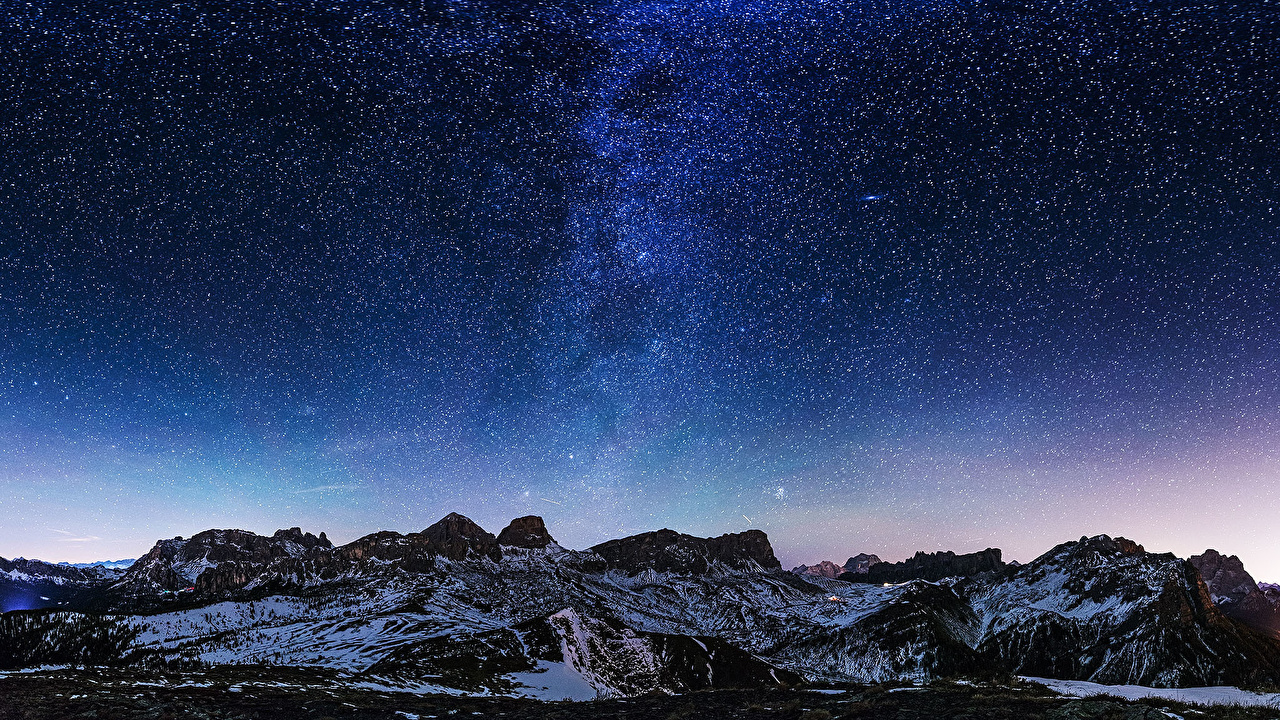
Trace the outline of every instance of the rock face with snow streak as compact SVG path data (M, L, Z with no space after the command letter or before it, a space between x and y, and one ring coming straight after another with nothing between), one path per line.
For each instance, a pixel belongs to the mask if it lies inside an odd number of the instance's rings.
M1200 572L1215 604L1225 615L1267 632L1280 634L1280 592L1267 593L1246 570L1238 557L1223 555L1210 548L1202 554L1190 557L1188 561Z
M521 685L536 687L557 678L569 678L587 695L578 694L574 699L639 695L652 692L681 693L704 689L796 684L803 680L798 674L778 668L714 636L701 637L636 630L614 618L591 617L571 607L504 628L459 636L435 638L424 643L404 646L368 668L371 674L394 677L407 671L427 672L452 686L472 691L518 691Z
M1136 684L1162 687L1252 683L1280 675L1280 646L1223 616L1212 602L1208 590L1193 565L1170 554L1149 553L1131 540L1099 536L1059 545L1000 582L974 587L971 602L980 620L977 648L979 653L1021 675L1088 680L1108 684Z

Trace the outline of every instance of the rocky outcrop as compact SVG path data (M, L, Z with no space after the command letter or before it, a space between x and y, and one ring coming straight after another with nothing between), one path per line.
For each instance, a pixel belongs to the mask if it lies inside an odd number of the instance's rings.
M879 557L873 554L861 553L857 555L849 558L843 566L841 571L858 574L864 574L868 572L871 567L882 562Z
M781 565L775 556L767 536L763 531L753 529L738 533L732 533L707 539L707 546L712 559L733 567L743 569L752 569L757 566L764 569L780 569Z
M472 557L489 557L497 561L502 556L496 538L467 517L457 513L451 513L421 532L414 540L421 543L424 550L428 553L442 556L454 560L462 560Z
M1187 561L1196 568L1208 589L1214 604L1227 616L1266 632L1280 633L1280 592L1268 594L1245 569L1241 560L1236 556L1225 556L1210 548L1202 554L1190 557Z
M135 598L144 598L191 588L204 595L223 593L239 589L266 575L281 574L280 565L328 553L333 547L323 532L319 537L296 528L278 530L270 537L238 529L214 529L201 532L187 540L181 537L160 541L145 555L134 563L113 588L119 592Z
M825 560L814 566L801 565L792 569L791 572L798 575L814 577L818 577L835 578L844 571L840 566L831 561Z
M766 534L757 529L705 539L683 534L669 529L663 529L606 542L592 547L591 551L603 559L606 567L633 574L645 570L664 572L681 572L704 573L717 565L727 568L742 570L776 569L781 567L773 552Z
M1211 599L1209 591L1193 565L1170 554L1148 553L1133 541L1101 535L1059 545L1027 565L988 581L977 580L965 586L983 629L974 646L991 664L1003 666L1016 674L1086 680L1108 684L1135 684L1165 687L1196 685L1247 685L1280 676L1280 645L1223 616Z
M1000 571L1004 566L999 549L989 548L980 552L958 555L950 551L941 551L933 553L918 552L910 559L896 563L868 563L866 572L844 572L838 578L851 582L882 583L899 583L915 580L937 581L949 577L970 577L984 573Z
M500 533L497 538L498 545L530 549L542 549L555 542L547 529L541 516L531 515L514 519Z

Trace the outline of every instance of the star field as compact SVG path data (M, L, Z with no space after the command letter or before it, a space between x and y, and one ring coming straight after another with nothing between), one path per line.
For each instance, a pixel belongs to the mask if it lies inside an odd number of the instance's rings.
M416 530L455 510L496 532L510 517L537 512L569 547L663 526L704 535L762 527L787 565L872 551L892 560L918 550L999 548L1024 562L1059 541L1104 531L1185 555L1211 547L1240 556L1260 579L1280 579L1269 535L1280 503L1280 191L1277 165L1280 27L1266 4L960 0L850 3L788 2L341 2L0 4L0 555L82 560L141 554L155 538L230 526L266 532L296 524L344 541L381 528Z

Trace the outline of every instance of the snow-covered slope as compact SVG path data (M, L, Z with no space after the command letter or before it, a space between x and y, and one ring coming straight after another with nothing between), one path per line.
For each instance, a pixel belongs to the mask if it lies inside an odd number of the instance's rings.
M814 679L872 681L972 674L1004 669L1042 677L1153 685L1211 685L1280 678L1280 645L1218 613L1193 566L1170 555L1149 554L1132 542L1100 536L1061 545L1028 565L974 577L875 585L781 571L762 532L702 540L665 531L612 542L601 552L565 550L553 541L538 518L523 518L498 536L518 544L505 545L464 517L452 515L418 534L376 533L336 549L320 538L286 530L270 538L214 530L186 541L163 541L100 601L116 610L105 615L3 616L0 644L15 648L9 666L63 661L75 645L95 658L137 665L176 667L227 664L264 664L329 668L376 686L541 696L620 695ZM168 574L195 585L191 593L164 594Z
M1276 676L1280 668L1278 647L1226 618L1214 605L1194 566L1169 554L1148 553L1131 541L1100 536L1064 543L999 582L972 588L972 605L979 619L977 650L987 658L998 658L1020 674L1110 683L1160 686L1238 684Z

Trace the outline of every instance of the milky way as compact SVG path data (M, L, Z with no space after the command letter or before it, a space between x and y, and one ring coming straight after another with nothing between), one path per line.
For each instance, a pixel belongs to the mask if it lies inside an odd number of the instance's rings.
M1059 541L1104 531L1185 555L1211 546L1241 556L1262 579L1280 579L1271 520L1280 509L1280 223L1277 166L1280 35L1275 14L1260 4L1121 2L778 2L689 3L255 3L218 11L203 3L2 4L0 69L0 555L82 560L139 554L156 538L229 525L264 532L295 524L345 541L380 528L415 530L454 510L495 531L511 516L541 513L560 542L573 547L662 526L704 535L762 527L785 563L995 545L1024 562Z

